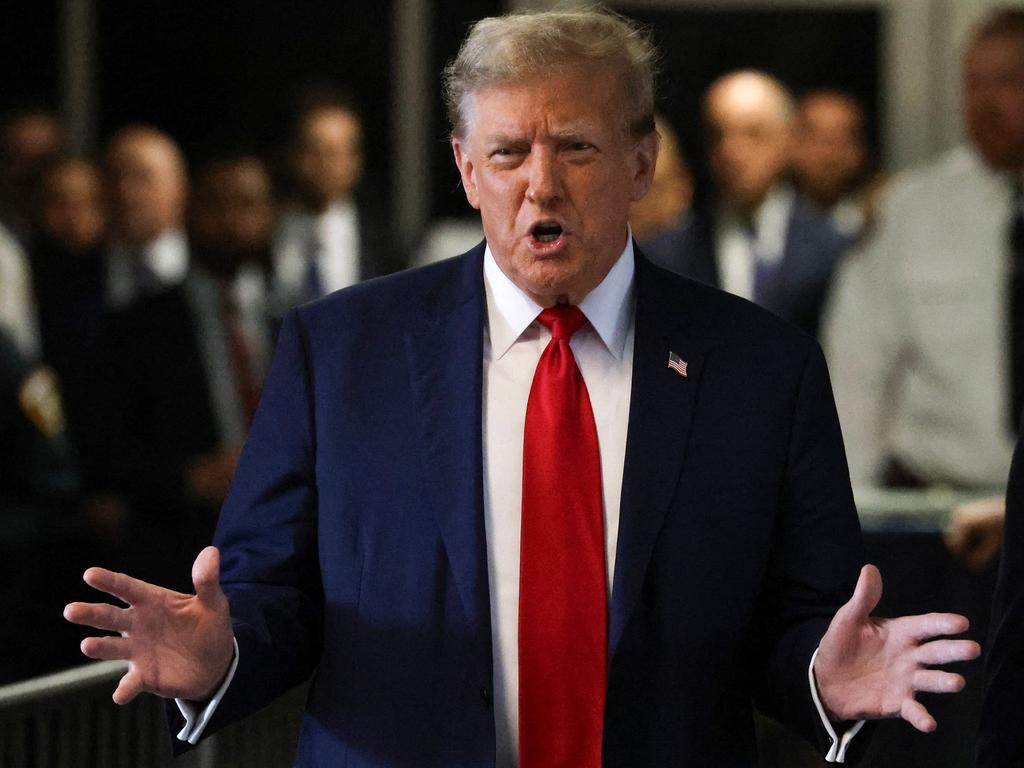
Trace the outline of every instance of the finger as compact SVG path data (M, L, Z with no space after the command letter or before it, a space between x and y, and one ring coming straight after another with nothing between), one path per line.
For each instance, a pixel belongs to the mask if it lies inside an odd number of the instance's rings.
M841 610L845 618L857 621L867 621L872 611L877 607L882 595L882 580L879 570L874 565L866 564L861 571L853 595L850 600Z
M126 660L130 658L131 644L127 639L119 637L89 637L82 641L80 647L83 654L91 658L99 660Z
M965 684L965 680L961 675L937 670L919 670L914 673L912 685L915 690L931 693L953 693L962 690Z
M897 623L898 631L918 642L934 637L961 634L969 628L969 620L962 615L950 613L931 613L921 615L901 617L893 622Z
M144 691L141 675L132 668L121 679L116 690L112 696L114 702L119 705L125 705L131 702L136 696Z
M129 605L142 601L148 592L156 588L152 585L122 573L113 572L103 568L93 567L85 571L83 578L86 583L95 589L111 594Z
M916 661L923 665L941 665L974 659L980 656L981 650L980 646L976 641L962 640L935 640L920 645L915 654Z
M901 706L900 717L909 723L918 730L925 733L929 733L935 730L937 723L922 704L913 699L906 699Z
M225 599L219 583L219 551L216 547L210 546L203 549L196 558L192 568L192 578L196 594L202 602L209 604L215 604Z
M111 605L75 602L65 606L64 617L72 623L88 626L103 630L119 632L127 631L130 626L130 615L126 609L122 609Z

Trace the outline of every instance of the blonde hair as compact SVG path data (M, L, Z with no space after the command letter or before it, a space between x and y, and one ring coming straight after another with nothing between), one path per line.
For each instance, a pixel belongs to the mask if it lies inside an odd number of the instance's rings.
M473 24L455 59L446 66L443 75L443 89L453 135L464 136L467 125L466 97L482 89L504 83L518 82L539 74L576 67L607 68L617 73L622 95L624 126L628 135L641 136L654 132L654 81L657 53L646 28L604 8L578 11L554 11L517 13L483 19Z

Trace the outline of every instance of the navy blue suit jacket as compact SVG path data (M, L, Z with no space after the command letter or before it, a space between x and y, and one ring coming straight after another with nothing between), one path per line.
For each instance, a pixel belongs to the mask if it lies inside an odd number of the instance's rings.
M1024 731L1021 727L1020 715L1024 698L1024 441L1018 440L1008 478L1004 540L993 604L985 664L985 695L977 745L977 768L1005 768L1024 764ZM1019 433L1024 435L1024 422Z
M216 536L240 654L239 668L211 728L253 711L315 671L299 743L300 766L493 766L495 761L490 613L482 486L481 360L486 318L481 245L462 257L354 287L291 312L284 321L273 369ZM814 740L822 734L808 687L807 664L832 614L851 594L861 564L860 535L825 364L814 341L752 304L659 269L637 257L634 367L616 565L610 609L609 670L603 756L605 766L755 766L751 699ZM667 368L669 350L689 362L688 379Z
M835 230L827 218L802 199L795 198L788 223L783 256L772 283L767 289L763 306L812 335L817 336L822 314L836 267L853 242ZM644 245L644 251L656 264L709 285L720 287L716 256L714 217L710 211L702 210L694 213L683 227L659 236Z

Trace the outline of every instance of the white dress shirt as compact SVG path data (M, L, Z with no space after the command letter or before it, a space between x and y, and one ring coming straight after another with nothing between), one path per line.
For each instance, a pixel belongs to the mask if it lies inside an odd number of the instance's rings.
M527 402L537 364L551 337L551 331L536 320L542 308L500 270L488 246L484 256L484 281L487 305L487 325L483 347L483 459L484 507L490 599L497 768L515 768L518 764L518 629L523 447ZM610 603L614 572L631 389L635 314L634 277L635 267L632 236L629 232L623 252L603 281L582 300L579 307L589 322L575 333L569 343L588 390L597 429L601 467L608 594ZM221 689L205 708L177 700L187 723L177 738L195 743L231 681L237 661L237 657ZM818 713L833 742L826 759L830 762L843 762L849 743L863 725L858 723L840 738L829 722L817 695L811 658L807 677Z
M37 309L34 297L29 259L21 245L4 226L0 223L0 328L10 335L14 343L24 355L31 357L39 353L40 344L37 322Z
M498 768L514 768L518 763L518 629L520 542L525 414L535 370L552 333L536 319L542 308L500 270L488 246L484 258L484 280L487 299L488 333L484 336L483 383L484 507L490 589L494 677L494 697ZM583 299L579 307L589 321L569 341L589 394L597 428L601 467L608 587L612 586L631 387L634 314L633 293L634 257L631 237L620 257L602 283Z
M789 220L795 197L791 188L783 185L772 188L752 216L753 231L741 221L737 215L722 208L716 216L715 239L716 262L722 290L747 299L754 299L754 279L758 261L776 267L784 257Z
M287 210L281 217L273 248L274 288L280 311L286 309L298 302L308 300L305 283L309 258L315 258L323 290L329 293L359 282L361 275L359 225L356 207L352 201L335 201L324 212L317 214L298 209Z

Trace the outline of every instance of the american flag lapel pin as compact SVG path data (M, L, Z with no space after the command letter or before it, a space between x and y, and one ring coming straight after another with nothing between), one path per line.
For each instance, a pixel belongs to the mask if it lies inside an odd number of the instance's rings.
M688 377L687 369L688 363L671 350L669 353L667 367L675 372L679 375L684 378Z

